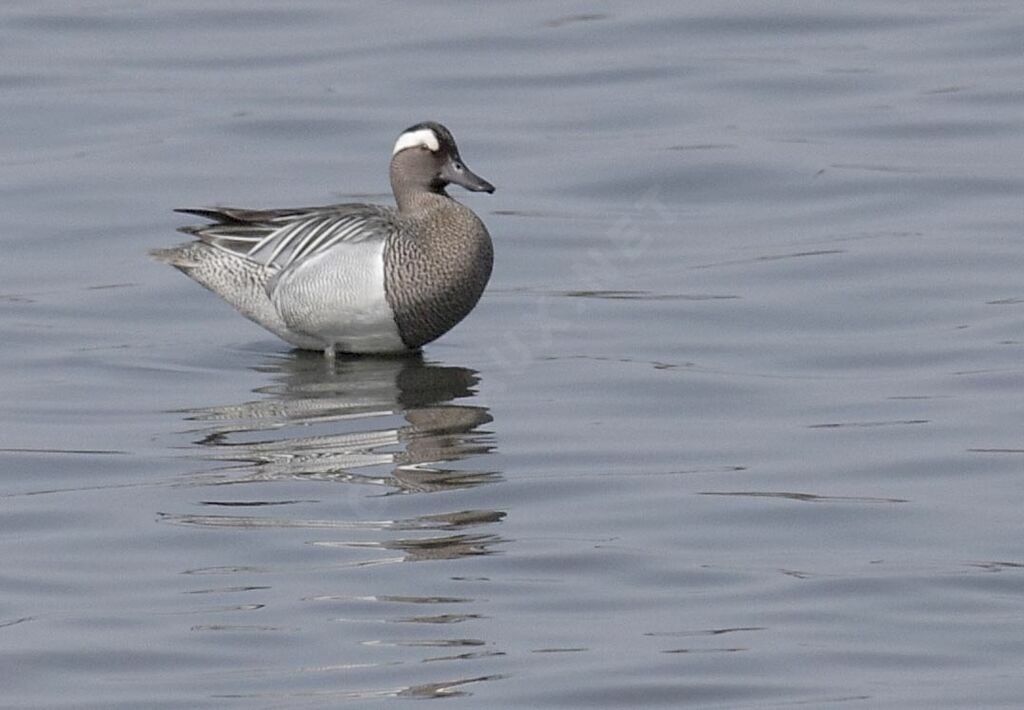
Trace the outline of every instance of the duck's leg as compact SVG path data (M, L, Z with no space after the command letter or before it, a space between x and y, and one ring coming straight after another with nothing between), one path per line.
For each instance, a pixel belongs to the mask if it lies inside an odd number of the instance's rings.
M324 355L325 359L331 362L335 361L336 353L336 344L332 342L324 348Z

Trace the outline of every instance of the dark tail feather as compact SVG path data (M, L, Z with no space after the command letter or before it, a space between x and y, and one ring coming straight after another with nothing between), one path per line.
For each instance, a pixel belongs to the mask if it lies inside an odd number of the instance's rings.
M231 208L175 208L174 212L194 215L220 223L243 223L247 221L241 216L250 211Z

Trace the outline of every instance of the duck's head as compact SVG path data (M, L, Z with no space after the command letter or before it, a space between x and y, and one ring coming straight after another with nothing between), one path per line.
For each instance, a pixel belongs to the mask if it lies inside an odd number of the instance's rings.
M394 146L390 172L392 185L398 198L400 191L411 190L423 190L443 194L447 184L455 184L471 191L493 193L495 189L493 185L471 171L462 161L453 137L446 127L436 122L423 122L410 127L401 133Z

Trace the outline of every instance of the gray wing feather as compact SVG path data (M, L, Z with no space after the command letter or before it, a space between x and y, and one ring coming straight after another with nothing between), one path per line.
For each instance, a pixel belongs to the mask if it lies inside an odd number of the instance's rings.
M197 227L186 227L181 230L213 246L253 260L275 271L284 270L342 243L353 243L385 238L395 230L395 211L388 207L366 204L341 204L321 207L269 210L247 210L228 208L183 209L179 211L198 215L215 221L216 223Z
M390 220L382 219L380 215L363 213L342 216L332 215L323 215L297 221L273 232L249 249L248 256L269 266L284 269L344 242L352 243L385 238L393 228Z

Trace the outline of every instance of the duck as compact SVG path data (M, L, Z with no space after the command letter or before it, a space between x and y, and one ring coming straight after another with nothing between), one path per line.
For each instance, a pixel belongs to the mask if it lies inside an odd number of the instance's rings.
M183 208L174 211L208 219L206 224L178 228L195 239L172 248L151 250L152 257L173 267L216 294L245 316L296 348L322 351L328 359L338 354L412 354L449 331L473 310L489 281L493 265L493 244L486 226L474 212L446 193L451 184L470 191L493 193L496 187L466 167L451 132L439 122L427 121L410 126L399 135L392 150L389 175L396 206L356 203L285 209Z

